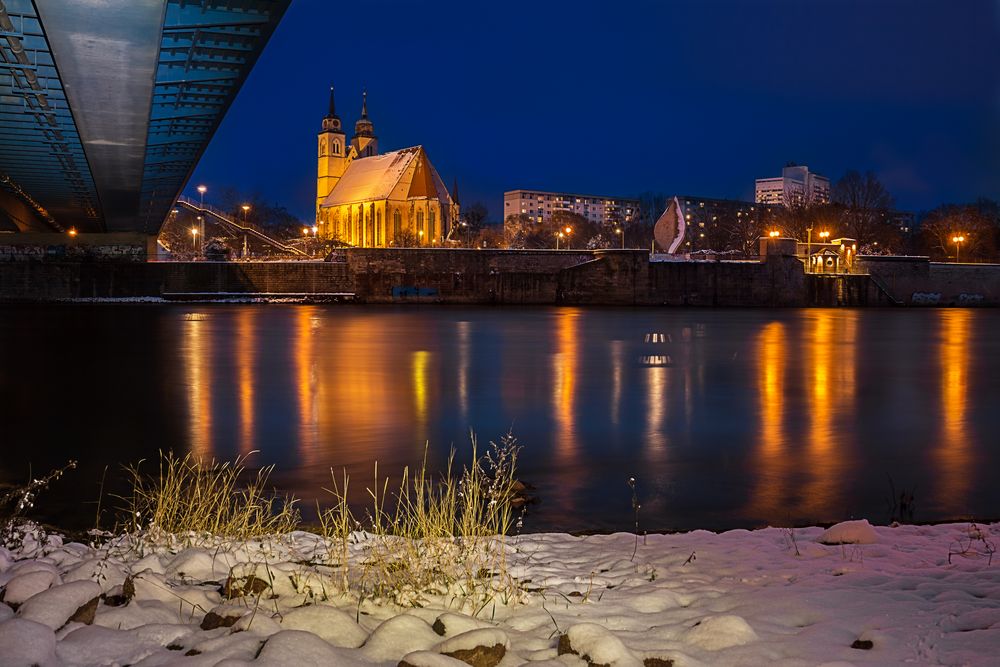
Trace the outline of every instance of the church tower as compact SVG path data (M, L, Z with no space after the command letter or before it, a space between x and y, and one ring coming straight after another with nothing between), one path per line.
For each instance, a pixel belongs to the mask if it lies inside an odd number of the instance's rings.
M363 92L363 104L361 118L355 123L355 132L351 142L356 151L357 157L362 158L378 155L378 149L377 138L374 132L374 127L372 121L368 118L367 109L367 91Z
M322 122L322 129L318 135L317 203L316 205L317 221L319 221L320 207L323 201L334 188L347 167L347 151L346 136L343 131L340 118L336 114L333 88L331 85L328 113Z

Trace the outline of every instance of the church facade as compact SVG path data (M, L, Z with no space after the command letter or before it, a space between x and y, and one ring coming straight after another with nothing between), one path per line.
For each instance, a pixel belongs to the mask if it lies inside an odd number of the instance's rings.
M352 139L348 142L340 120L335 111L334 94L331 87L329 109L318 135L318 157L316 209L318 236L362 247L442 246L460 215L458 203L448 191L421 145L380 154L372 121L368 117L366 92L363 99L361 118L356 123Z

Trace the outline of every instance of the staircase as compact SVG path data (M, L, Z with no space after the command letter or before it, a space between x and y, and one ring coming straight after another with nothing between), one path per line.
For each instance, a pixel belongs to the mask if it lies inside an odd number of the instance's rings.
M178 205L196 214L205 216L206 222L210 216L213 222L234 235L244 235L251 236L263 243L288 254L303 258L310 258L308 254L299 248L283 243L267 235L254 227L241 224L222 211L210 205L205 205L187 197L182 196L177 199Z

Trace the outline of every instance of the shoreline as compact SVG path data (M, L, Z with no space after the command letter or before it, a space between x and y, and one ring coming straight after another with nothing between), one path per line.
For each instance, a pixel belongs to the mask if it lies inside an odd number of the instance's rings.
M564 533L529 533L505 540L505 589L495 573L472 590L434 584L406 595L344 594L335 555L320 537L299 530L276 539L195 542L115 537L96 548L52 538L16 552L0 549L0 652L12 664L169 664L187 657L200 664L313 664L442 666L535 664L544 666L593 664L663 666L778 664L991 664L1000 638L1000 558L991 562L980 545L995 545L1000 524L977 524L980 538L967 524L873 526L861 521L818 527L636 535L624 533L575 537ZM349 562L363 562L371 536L360 535L349 547ZM487 662L472 662L473 652Z

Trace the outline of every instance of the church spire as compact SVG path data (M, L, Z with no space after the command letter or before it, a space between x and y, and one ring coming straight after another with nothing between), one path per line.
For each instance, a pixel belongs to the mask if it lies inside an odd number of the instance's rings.
M374 125L368 116L367 107L367 89L363 93L363 102L361 116L356 122L354 135L355 139L361 137L370 138L375 138Z
M330 89L328 113L324 118L322 122L322 126L323 132L333 131L336 132L341 132L341 120L336 114L335 108L334 91L333 85L331 84Z
M329 108L327 117L332 118L336 117L335 105L334 92L334 87L331 83L330 89L329 102Z
M365 88L363 91L363 102L361 118L367 120L368 116L367 115L367 91Z
M459 191L457 177L455 177L453 181L453 185L451 195L452 199L455 204L459 204Z

